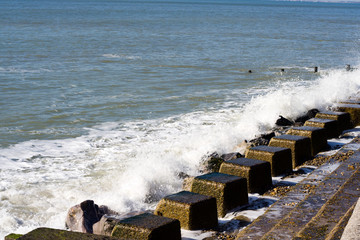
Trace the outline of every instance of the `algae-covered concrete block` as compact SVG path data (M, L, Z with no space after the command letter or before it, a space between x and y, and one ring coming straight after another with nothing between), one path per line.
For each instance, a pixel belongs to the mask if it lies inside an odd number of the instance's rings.
M5 236L4 240L15 240L21 237L22 236L24 235L20 234L10 233L12 234L10 234L6 236Z
M157 215L177 219L180 221L181 228L189 230L209 229L217 227L218 224L217 213L216 199L214 197L208 196L186 191L183 191L178 193L164 197L157 205L155 212L153 212Z
M112 236L120 239L149 240L161 240L174 239L181 240L180 223L178 220L160 216L148 213L144 213L139 215L124 219L118 222L115 226L112 232Z
M243 177L247 179L248 192L253 193L263 193L272 187L271 169L271 165L269 162L255 159L241 158L236 159L227 161L221 164L219 172L222 173Z
M104 236L86 233L74 232L62 230L47 228L38 228L18 238L18 240L76 240L118 240L118 238L108 236Z
M325 129L327 133L327 138L334 138L339 136L338 131L337 121L335 120L319 118L311 118L305 122L304 126L317 127L321 128L325 128Z
M253 148L248 149L245 155L246 158L256 159L266 161L270 163L271 167L271 175L273 176L277 176L292 171L292 165L291 150L288 148L276 147L266 146L260 145L262 146L251 147Z
M337 135L339 136L342 132L343 131L352 127L350 120L350 114L347 112L336 112L328 111L325 111L317 113L315 117L317 118L321 118L335 120L337 121L338 129Z
M217 204L218 215L222 217L226 215L230 210L240 206L248 204L248 199L247 182L246 178L230 175L222 173L215 172L195 177L192 184L191 188L191 192L193 192L209 196L215 197Z
M294 135L281 135L279 136L273 137L270 141L269 146L278 147L288 148L291 149L292 159L292 167L295 168L303 163L307 160L311 158L311 143L310 138L302 136Z
M338 111L347 112L350 114L351 122L353 126L356 126L360 124L360 105L358 104L339 104L338 103L337 108Z
M295 135L309 137L311 142L311 155L314 156L319 152L323 150L327 147L327 137L326 130L323 128L313 127L303 126L301 127L295 127L286 132L288 133L286 134Z

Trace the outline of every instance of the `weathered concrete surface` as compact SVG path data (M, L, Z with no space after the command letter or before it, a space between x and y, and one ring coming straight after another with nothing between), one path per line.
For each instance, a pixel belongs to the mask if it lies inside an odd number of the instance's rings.
M270 141L269 146L288 148L291 149L292 161L292 168L295 168L303 163L307 160L311 158L311 143L310 138L302 136L294 135L290 135L284 134L286 135L282 135L275 137L273 137Z
M338 157L330 158L328 163L321 166L315 170L305 179L293 187L291 191L272 205L266 212L238 234L237 239L293 239L317 214L320 227L318 230L324 230L321 224L326 220L328 215L331 214L331 210L335 211L333 217L328 221L336 221L330 224L336 224L335 228L328 227L327 232L329 239L335 236L339 236L342 232L340 226L337 222L342 221L344 217L351 209L351 202L354 201L356 195L359 196L359 190L357 186L360 186L354 182L359 181L360 143L354 140L353 142L345 146L339 153L345 157ZM324 206L326 202L330 207L328 212ZM338 204L343 201L347 202L344 204ZM334 170L330 166L338 167ZM351 197L352 201L348 201Z
M92 234L76 232L47 228L38 228L18 238L18 240L117 240L120 238L111 237L107 236L103 236Z
M350 218L344 230L341 240L359 240L360 238L360 198L359 198L355 207L353 213Z
M360 125L360 105L358 104L337 104L337 110L349 113L351 118L351 122L353 126L357 126Z
M116 237L120 239L149 240L165 240L170 239L179 240L181 239L180 226L180 222L177 220L159 216L153 214L147 213L142 214L122 220L117 223L112 232L112 236Z
M5 236L4 240L15 240L24 235L22 234L16 234L12 233L10 234L6 236Z
M292 170L291 150L288 148L275 147L265 146L257 146L251 148L247 150L246 155L245 153L246 158L255 159L266 161L270 163L271 165L271 175L274 176L278 176L285 173L293 171Z
M339 190L349 182L348 186L352 186L351 180L356 182L360 181L359 175L358 166L354 169L348 167L349 164L358 163L360 159L360 154L354 158L352 155L346 162L341 164L336 170L332 172L314 188L311 194L310 194L301 202L269 232L264 237L264 239L291 239L297 236L299 232L303 231L307 224L312 224L318 227L316 232L311 232L315 227L310 226L309 231L305 233L314 237L326 236L333 228L335 224L339 221L339 216L343 216L352 205L353 203L354 194L360 195L360 189L350 196L344 197L339 196ZM333 210L338 206L336 205L342 203L347 202L344 207L345 211L341 209L337 212L333 211L333 217L331 218L329 213L321 210L326 204L333 207ZM312 220L318 213L320 216L317 220L313 221ZM304 233L301 239L308 239ZM347 201L338 202L338 199L343 199Z
M346 112L336 112L328 111L324 111L316 114L316 118L321 118L335 120L337 121L338 133L338 137L344 130L349 129L352 127L350 120L350 114Z
M304 126L300 127L295 127L289 130L286 134L303 136L308 137L310 138L311 144L311 152L312 156L314 156L318 153L323 150L327 147L327 139L326 130L323 128L313 127Z
M330 233L327 237L327 239L325 240L339 240L341 237L348 222L352 214L355 207L355 203L341 219L335 227Z
M327 237L342 219L345 214L349 211L356 202L360 194L360 171L356 171L346 182L331 199L325 203L317 214L312 220L308 222L304 229L301 230L297 235L297 239L310 239L323 238ZM329 186L332 186L330 182L328 182Z
M216 198L217 205L218 215L222 217L226 215L226 213L235 208L244 205L248 204L248 199L247 182L246 178L220 173L215 172L199 176L194 179L192 184L191 191L192 192L214 197Z
M186 191L183 191L178 193L167 196L160 200L158 204L154 213L157 215L180 220L181 228L189 230L209 229L217 227L218 224L216 199L213 197L203 195Z
M248 192L253 193L263 193L272 187L271 166L269 162L255 159L241 158L236 159L227 161L222 164L219 172L222 173L233 175L245 178L247 179Z
M327 138L335 138L339 136L338 131L338 124L336 120L327 119L321 118L311 118L305 122L304 126L317 127L321 128L325 128L325 129L327 133Z

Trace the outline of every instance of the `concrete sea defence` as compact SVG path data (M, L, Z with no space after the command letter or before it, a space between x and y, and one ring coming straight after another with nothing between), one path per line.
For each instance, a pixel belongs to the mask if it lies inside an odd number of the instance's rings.
M244 157L234 154L235 158L222 162L219 166L219 172L208 173L195 177L189 184L189 191L183 191L166 196L158 203L154 213L144 213L121 219L117 218L115 213L103 206L98 206L90 201L86 201L71 210L72 221L69 221L70 228L84 233L44 228L36 229L22 236L18 235L8 235L4 239L141 239L181 239L181 229L219 231L218 217L222 217L235 209L246 209L249 203L248 192L262 194L267 191L271 193L276 192L278 188L271 183L271 177L281 176L292 173L293 169L300 166L313 158L317 153L326 149L327 145L327 138L335 136L343 130L360 124L360 105L340 103L335 111L316 113L315 118L306 119L304 126L293 127L283 134L269 138L269 145L262 145L249 147ZM206 239L338 239L352 214L360 194L360 141L356 138L340 149L338 153L325 159L325 163L312 172L303 180L284 193L282 197L271 205L264 214L259 217L241 231L226 235L219 234ZM335 167L329 171L329 164Z

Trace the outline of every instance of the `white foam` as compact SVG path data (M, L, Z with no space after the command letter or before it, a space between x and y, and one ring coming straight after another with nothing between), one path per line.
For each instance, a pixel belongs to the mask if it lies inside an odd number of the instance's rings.
M166 118L131 122L119 122L105 123L88 129L88 134L77 138L61 140L34 140L17 144L0 150L0 160L2 164L0 170L0 213L2 217L0 221L0 238L10 232L24 233L36 226L49 226L63 229L66 212L72 206L87 199L92 199L99 204L104 204L119 212L147 209L153 209L161 197L181 190L182 180L176 176L180 171L194 176L199 174L199 166L204 156L215 151L223 153L239 150L238 144L245 139L249 139L273 126L279 114L292 118L312 108L323 108L357 93L360 84L359 71L348 72L334 70L321 75L319 79L312 81L290 81L285 83L277 82L275 87L272 82L267 86L251 90L254 97L251 101L232 104L230 109L200 111Z
M136 60L143 59L139 56L130 55L122 54L103 54L102 56L106 58L122 59L132 60Z

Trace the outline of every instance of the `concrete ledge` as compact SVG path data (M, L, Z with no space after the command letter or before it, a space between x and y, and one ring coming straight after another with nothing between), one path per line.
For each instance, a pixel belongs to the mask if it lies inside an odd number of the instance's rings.
M325 128L327 133L327 138L335 138L339 136L338 131L338 124L336 120L325 119L321 118L311 118L305 122L304 126L317 127L321 128Z
M292 161L292 167L295 168L303 163L307 160L311 158L311 143L310 138L302 136L294 135L280 135L282 136L273 137L270 141L269 146L278 147L288 148L291 149Z
M203 195L186 191L183 191L178 193L164 197L158 204L154 213L157 215L177 219L180 221L181 228L189 230L209 229L217 227L218 224L217 213L216 199L213 197Z
M342 101L339 103L348 104L360 104L360 100L350 99Z
M248 199L247 182L246 178L239 177L237 176L214 172L196 177L193 181L191 188L191 192L197 193L209 196L215 197L217 204L218 215L222 217L226 215L230 210L240 206L248 204Z
M257 146L249 149L247 151L245 155L247 159L248 158L256 159L270 162L271 166L271 175L273 176L277 176L292 171L291 149L287 148L276 147L266 146Z
M317 113L315 117L317 118L321 118L335 120L337 121L338 133L338 137L344 130L349 129L352 127L350 120L350 114L347 112L334 112L327 111L323 112Z
M219 172L222 173L233 175L245 178L247 179L247 184L248 192L253 193L261 193L261 194L265 192L272 187L271 169L271 165L269 162L255 159L241 158L236 159L227 161L221 164Z
M48 228L38 228L16 239L21 240L76 240L118 240L118 238L108 236L104 236L86 233L74 232L63 230L54 229Z
M323 150L327 147L327 142L326 135L327 137L326 131L324 128L312 127L304 126L302 127L295 127L291 129L287 132L287 134L294 135L309 137L311 142L311 155L314 156L319 152Z
M180 224L178 220L159 216L148 213L143 214L139 215L122 220L116 224L112 232L112 236L116 237L120 239L153 240L164 239L162 240L170 239L179 240L181 239Z
M338 103L337 108L339 111L348 112L350 115L352 125L355 126L360 125L360 105L358 104L339 104Z

